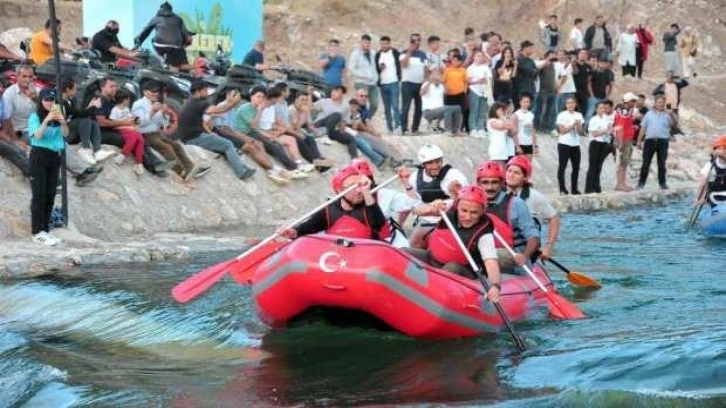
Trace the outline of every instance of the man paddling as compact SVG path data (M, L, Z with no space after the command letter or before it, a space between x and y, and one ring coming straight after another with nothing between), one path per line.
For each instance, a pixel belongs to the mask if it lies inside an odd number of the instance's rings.
M545 220L549 223L548 239L547 244L541 248L541 259L546 260L551 258L554 252L554 247L559 235L560 225L560 220L557 212L551 204L543 194L533 188L530 180L532 176L532 164L526 156L522 155L518 155L511 159L507 164L505 177L508 191L525 201L533 217L535 224L540 231L541 238L541 224L540 220Z
M513 257L509 252L500 249L498 252L501 271L518 273L516 266L521 266L526 264L538 250L540 245L539 233L527 204L520 198L511 193L507 193L505 189L505 172L501 164L495 161L488 161L481 164L477 171L477 184L485 190L487 198L487 213L495 224L495 228L499 235L517 252ZM501 244L497 242L497 247L502 248Z
M420 149L417 156L420 166L412 172L403 171L403 176L408 175L409 185L407 189L414 189L423 203L430 204L437 200L455 199L459 189L468 184L466 177L461 171L448 164L444 164L444 153L438 145L428 144ZM440 219L438 216L420 216L415 220L411 240L411 246L417 248L425 248L424 236L437 225Z
M390 231L386 219L374 196L371 192L372 183L370 179L361 173L357 167L349 165L341 169L332 177L331 184L336 195L354 185L359 186L343 196L343 198L311 216L309 219L291 228L283 228L277 231L279 235L292 239L300 236L312 234L323 231L328 234L337 235L348 238L377 239L386 239Z
M726 203L726 135L722 135L713 142L713 157L712 162L706 164L700 173L700 180L698 189L701 193L695 202L700 205L708 201L712 207Z
M479 264L483 265L490 283L490 288L486 296L493 302L499 302L501 276L493 234L494 230L494 224L486 214L487 198L485 191L480 186L472 185L461 188L457 199L451 209L447 211L446 215L474 260ZM403 249L413 256L431 265L468 278L477 279L476 275L469 265L468 261L452 232L442 219L428 236L428 249L414 248ZM439 201L435 204L441 212L447 209L446 203Z

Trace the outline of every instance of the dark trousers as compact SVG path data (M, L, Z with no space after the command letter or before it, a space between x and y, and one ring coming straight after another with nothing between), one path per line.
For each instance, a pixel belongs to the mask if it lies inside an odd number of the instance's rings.
M637 76L638 78L642 78L643 70L643 68L645 61L642 57L643 57L641 48L638 46L636 49L636 62Z
M630 75L633 77L637 76L636 75L636 66L630 65L625 65L623 66L622 67L622 76Z
M54 203L61 164L61 153L48 149L40 147L32 147L30 155L31 189L32 196L31 201L31 214L32 234L36 234L42 231L49 232L49 223Z
M594 140L590 142L588 149L589 161L586 178L585 193L601 193L602 191L600 180L603 163L612 150L610 143L595 141Z
M126 140L120 135L120 133L112 129L106 128L101 128L101 144L112 145L123 149ZM154 153L149 145L145 143L143 158L143 165L146 170L153 174L158 174L156 167L163 163Z
M179 141L173 140L156 132L143 134L146 144L157 151L168 161L176 162L173 170L180 175L193 169L194 165L186 153L183 146Z
M551 131L555 128L555 124L557 107L557 94L549 92L539 92L535 97L534 120L534 126L537 131Z
M15 142L0 138L0 156L11 162L14 165L22 172L25 177L30 177L31 173L30 163L27 155Z
M282 145L269 139L263 135L256 131L252 130L249 134L249 136L256 140L261 142L267 154L274 158L281 163L284 168L288 170L293 170L297 169L297 165L290 157ZM234 143L231 137L226 138ZM244 144L240 144L241 147Z
M327 131L327 134L330 139L346 146L352 159L358 157L358 151L355 137L339 130L339 125L342 120L342 114L335 112L319 120L315 124L316 127L325 127Z
M309 135L305 135L303 139L296 138L297 145L301 155L306 160L311 163L315 160L322 157L314 137Z
M649 173L649 169L654 155L657 155L658 176L659 186L666 186L666 163L669 145L669 140L664 138L652 139L647 139L644 141L642 166L640 171L639 184L640 186L644 186L647 180Z
M83 148L87 149L91 149L95 152L101 149L102 137L100 128L96 121L95 121L90 118L77 118L69 121L69 129L68 144L76 144L80 142Z
M402 82L401 85L402 105L401 116L401 124L403 132L408 130L408 115L412 100L414 104L414 114L411 129L414 133L419 130L422 114L422 101L420 93L422 83Z
M559 186L561 192L567 191L565 184L565 171L569 160L572 166L571 181L571 188L573 192L578 191L578 181L581 158L580 146L571 146L563 144L557 144L558 154L558 170L557 174Z
M446 95L444 98L444 102L445 106L459 106L461 110L462 114L462 124L461 129L452 129L452 133L453 132L464 129L464 130L468 131L468 109L466 109L466 105L467 93L462 93L454 95Z
M581 113L583 117L587 114L588 104L589 95L587 90L582 91L578 90L575 95L575 98L577 102L577 111Z

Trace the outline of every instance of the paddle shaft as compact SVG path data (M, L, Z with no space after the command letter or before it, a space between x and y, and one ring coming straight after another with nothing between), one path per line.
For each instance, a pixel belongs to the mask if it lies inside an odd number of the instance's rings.
M571 272L569 269L562 264L552 258L548 258L547 261L553 264L563 271L564 272L568 274L572 273Z
M454 237L460 249L464 254L470 266L473 270L487 293L490 289L490 286L482 274L480 269L453 226L443 210L439 213L450 231ZM526 350L526 345L516 331L511 321L506 314L501 305L497 302L492 302L492 303L510 332L518 348L522 351Z
M545 293L549 293L547 289L541 282L529 267L526 263L521 265L526 272L539 288L541 290ZM513 249L499 234L495 229L494 235L501 244L510 254L513 258L516 254L516 253Z
M698 194L697 199L705 199L705 197L708 193L708 180L710 176L715 164L715 160L711 160L711 165L707 173L705 182ZM693 227L697 221L698 217L700 214L705 204L705 202L695 207L690 217L689 222L686 228L687 230Z

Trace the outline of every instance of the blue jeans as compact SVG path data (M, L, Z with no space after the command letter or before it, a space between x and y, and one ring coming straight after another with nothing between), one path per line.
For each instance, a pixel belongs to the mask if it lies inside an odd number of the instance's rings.
M195 145L207 150L217 153L224 154L227 160L238 178L242 178L249 169L242 161L233 143L222 137L206 133L202 133L197 137L186 142L185 144Z
M420 93L422 83L402 82L401 87L402 110L401 111L401 121L402 131L408 131L408 114L412 101L414 104L414 112L412 125L410 130L415 132L418 131L422 115L422 101Z
M537 94L535 111L534 125L537 130L550 131L555 128L557 93L543 93L541 92Z
M374 165L378 166L383 163L385 157L375 151L369 141L359 135L355 136L355 143L358 149L372 161Z
M468 122L470 131L479 130L484 130L484 125L487 115L488 99L484 96L480 96L469 90L469 113Z
M393 131L395 127L400 127L400 116L401 116L399 99L400 87L398 82L392 83L380 86L381 98L383 102L384 112L387 127L390 133Z
M590 97L589 96L588 101L587 109L585 117L585 129L587 129L587 126L591 117L594 116L596 109L598 104L604 100L599 98L594 97Z

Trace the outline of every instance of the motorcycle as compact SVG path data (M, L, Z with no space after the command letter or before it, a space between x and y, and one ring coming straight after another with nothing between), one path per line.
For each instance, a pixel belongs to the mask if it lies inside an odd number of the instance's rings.
M268 68L268 71L274 72L279 79L285 81L288 85L290 92L288 103L293 103L296 97L299 92L310 92L313 101L323 98L329 95L329 88L325 83L324 79L319 75L311 71L292 67L285 65L279 65ZM282 62L279 56L275 54L275 58L278 63ZM309 91L312 86L312 92Z

